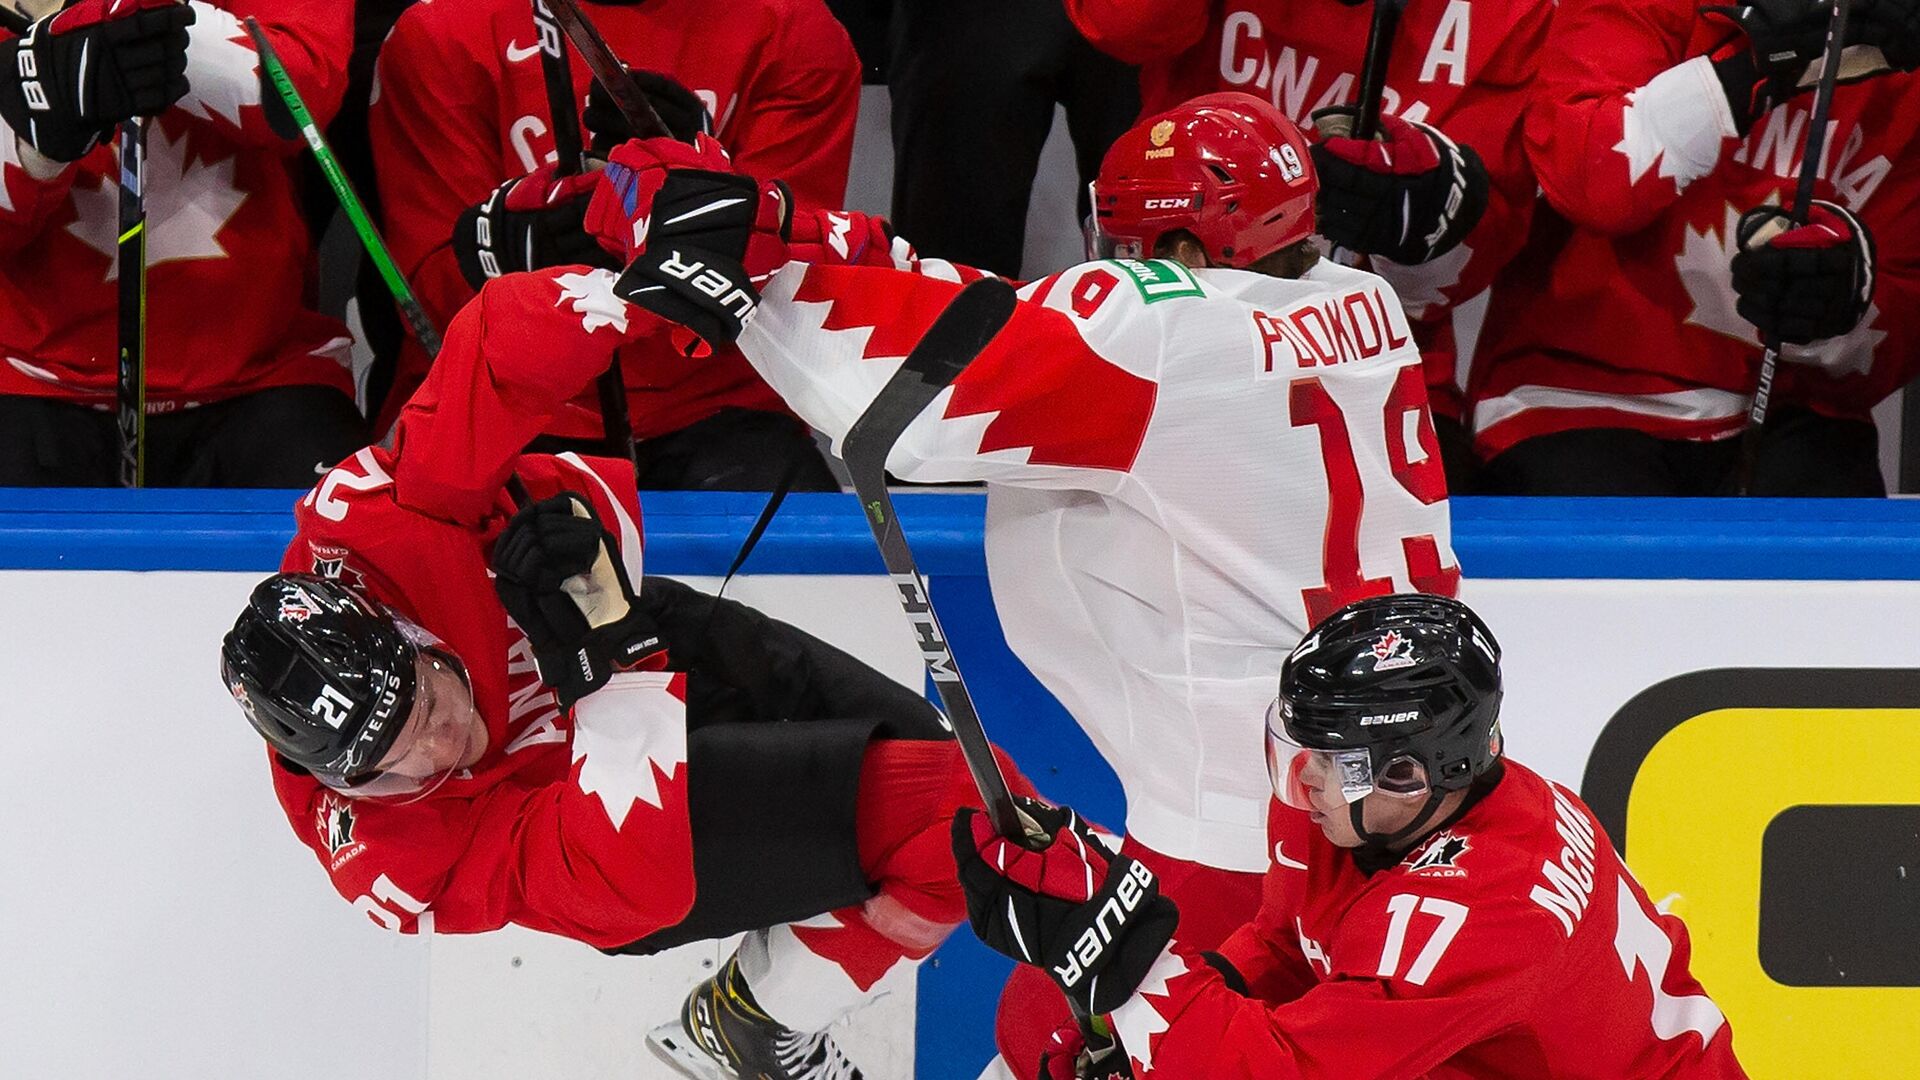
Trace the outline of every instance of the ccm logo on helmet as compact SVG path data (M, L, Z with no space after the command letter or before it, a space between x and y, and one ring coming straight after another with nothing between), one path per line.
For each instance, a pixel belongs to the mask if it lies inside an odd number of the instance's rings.
M1144 209L1150 210L1161 209L1182 209L1191 207L1194 200L1190 197L1149 199L1144 201Z
M1127 876L1121 879L1113 895L1101 907L1092 925L1082 932L1069 953L1066 964L1052 968L1066 986L1075 986L1096 967L1117 931L1125 926L1154 880L1152 872L1144 865L1136 861L1129 866Z

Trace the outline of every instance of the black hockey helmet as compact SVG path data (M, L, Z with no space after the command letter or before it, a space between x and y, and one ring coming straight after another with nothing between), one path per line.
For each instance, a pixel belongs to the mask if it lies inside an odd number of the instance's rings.
M404 725L412 707L421 634L394 613L372 603L341 582L309 574L277 574L258 584L222 645L222 678L254 728L288 761L304 769L329 786L350 791L357 780L372 775Z
M1357 802L1376 789L1404 795L1429 794L1429 813L1446 792L1466 788L1495 766L1502 750L1497 718L1502 694L1498 644L1482 620L1462 602L1441 596L1415 593L1369 598L1347 605L1318 624L1284 661L1277 700L1268 718L1269 764L1278 794L1291 805L1300 805L1296 771L1289 766L1302 751L1328 757L1344 798L1358 810Z

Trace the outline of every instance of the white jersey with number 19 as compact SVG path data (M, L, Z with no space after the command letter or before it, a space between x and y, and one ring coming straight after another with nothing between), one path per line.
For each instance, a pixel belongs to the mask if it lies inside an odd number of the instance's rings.
M1119 775L1128 799L1127 831L1156 852L1224 869L1257 873L1268 866L1264 833L1270 789L1264 770L1262 720L1284 657L1315 621L1355 599L1397 591L1457 592L1445 484L1416 347L1393 289L1376 275L1323 262L1298 281L1157 260L1092 262L1026 285L1010 325L909 428L887 462L893 475L911 481L987 481L986 551L995 604L1011 647L1078 720ZM838 443L968 274L929 260L916 273L869 267L786 266L772 278L740 344L753 365L797 413Z

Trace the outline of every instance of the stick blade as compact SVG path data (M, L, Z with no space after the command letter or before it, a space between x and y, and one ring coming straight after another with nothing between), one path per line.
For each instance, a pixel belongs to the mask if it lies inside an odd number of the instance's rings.
M952 384L1011 320L1018 301L1013 287L1001 278L982 278L962 288L921 337L900 366L842 440L842 456L851 471L882 470L888 454L905 430L943 390Z

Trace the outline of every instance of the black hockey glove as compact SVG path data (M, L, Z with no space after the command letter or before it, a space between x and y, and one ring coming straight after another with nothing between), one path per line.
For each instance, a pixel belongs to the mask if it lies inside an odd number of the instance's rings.
M1312 119L1319 138L1310 148L1321 185L1316 207L1318 233L1336 245L1406 265L1425 263L1455 248L1478 223L1488 204L1489 175L1476 152L1451 140L1434 127L1382 114L1376 139L1364 142L1351 137L1357 113L1353 106L1337 106L1314 112Z
M703 102L691 91L667 75L643 69L629 68L631 74L672 136L691 145L697 133L712 134L711 118ZM616 147L636 137L622 112L599 82L595 80L590 91L583 121L591 137L590 153L604 159Z
M616 671L641 667L666 649L652 622L634 604L635 593L619 555L616 539L605 529L584 497L568 492L521 507L495 542L492 562L496 589L509 615L529 637L542 680L557 691L562 705L568 707L606 683Z
M1171 938L1179 915L1172 901L1160 895L1152 872L1132 858L1112 854L1072 810L1023 799L1020 807L1054 838L1038 852L997 834L983 811L961 808L952 825L953 850L973 929L983 943L1016 961L1041 966L1068 997L1093 1016L1111 1012L1130 997Z
M1736 310L1765 336L1777 334L1782 342L1802 345L1848 333L1858 325L1871 303L1875 281L1874 243L1864 223L1838 204L1815 200L1810 209L1808 223L1795 228L1780 206L1762 206L1742 215L1736 233L1739 249L1732 259L1732 282L1737 298Z
M502 274L577 264L616 270L618 265L584 229L584 216L597 180L589 175L558 176L556 166L548 165L526 176L505 182L485 200L461 214L453 234L453 248L463 276L475 290Z
M1905 72L1920 68L1920 0L1855 0L1849 19L1849 39L1862 45L1878 48L1890 67ZM1847 74L1843 65L1842 75Z
M743 260L753 234L760 190L751 177L705 170L677 169L668 173L653 201L652 226L644 247L617 279L613 290L622 298L690 331L709 347L734 342L757 307L759 296Z
M49 159L68 163L84 156L118 124L135 117L155 117L187 93L188 28L194 21L194 10L174 0L83 0L34 24L23 36L0 44L0 116L24 142Z
M1731 21L1745 37L1713 52L1712 61L1740 133L1745 135L1760 116L1799 92L1811 89L1818 80L1833 6L1826 0L1745 0L1740 3L1704 6L1701 12ZM1916 17L1910 8L1914 0L1886 0L1886 5L1871 15L1851 14L1837 81L1843 85L1890 71L1899 64L1891 59L1897 53L1911 65L1920 46L1913 34Z

